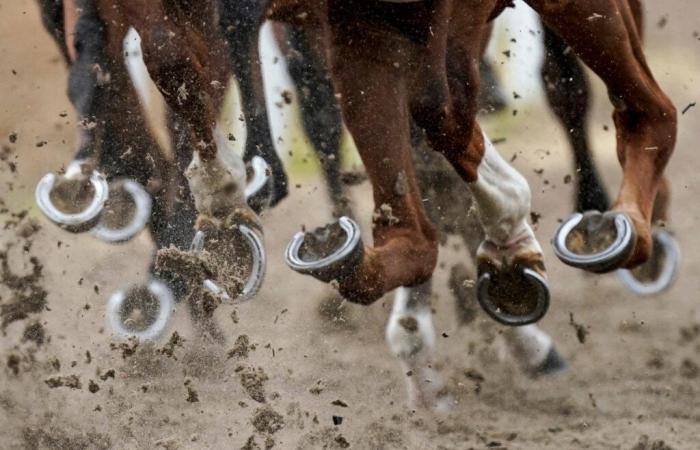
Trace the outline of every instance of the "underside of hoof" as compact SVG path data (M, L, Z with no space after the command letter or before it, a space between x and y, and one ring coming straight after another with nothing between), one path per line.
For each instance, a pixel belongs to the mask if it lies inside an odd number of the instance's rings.
M310 275L324 282L341 279L352 273L362 260L364 252L359 226L350 218L343 216L333 223L309 232L300 232L296 234L286 249L285 258L287 265L292 269L300 273Z
M271 206L273 194L273 175L269 166L265 160L259 156L254 156L250 161L246 167L247 175L247 184L244 192L246 200L249 206L258 214Z
M218 230L198 231L192 243L190 252L201 260L207 272L212 276L203 280L202 287L225 301L232 301L243 302L251 299L257 294L264 279L266 270L266 252L262 238L257 230L244 224L239 224L227 230Z
M77 233L86 231L94 227L98 222L108 197L109 189L106 179L101 173L94 171L89 175L83 175L79 162L75 162L68 167L65 175L59 175L52 173L45 175L39 182L35 192L35 196L38 207L49 220L68 231Z
M499 323L509 326L522 326L537 322L545 315L549 307L550 295L546 279L540 274L534 270L520 265L514 265L500 269L496 269L492 267L480 269L477 287L477 297L480 304L487 314Z
M602 213L595 211L591 211L584 214L575 213L561 225L557 231L553 240L554 252L561 261L568 265L596 273L605 273L617 269L628 260L634 250L636 242L636 232L632 223L625 214L617 212L610 212Z
M670 233L664 230L654 230L653 235L653 247L651 257L647 262L632 270L622 269L617 272L619 277L625 286L638 296L652 296L663 292L672 286L677 276L680 267L681 253L678 243Z
M142 341L153 340L157 339L166 329L174 307L174 297L169 287L160 281L152 280L146 284L140 284L116 291L108 300L107 309L107 319L113 331L117 335L128 338L135 337Z
M141 184L135 181L127 179L121 179L109 183L109 196L98 223L92 232L94 236L103 241L110 243L126 242L138 234L147 225L150 218L152 203L151 197Z
M566 361L556 349L553 345L547 355L544 361L529 371L529 376L532 378L536 378L556 375L565 371L568 369L568 365Z

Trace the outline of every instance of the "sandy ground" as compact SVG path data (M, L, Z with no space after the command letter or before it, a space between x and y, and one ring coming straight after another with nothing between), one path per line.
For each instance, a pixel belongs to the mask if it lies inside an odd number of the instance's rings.
M459 327L454 319L453 298L446 287L449 263L465 256L450 245L442 249L434 303L439 362L457 402L452 414L437 416L407 410L401 370L386 348L382 330L391 304L390 297L370 307L345 305L343 323L330 323L318 313L318 305L331 291L324 285L291 272L281 261L285 243L302 224L319 225L329 217L323 192L314 180L301 179L292 196L264 218L270 261L268 279L260 295L249 304L220 307L216 315L228 338L223 348L202 342L194 335L185 308L180 308L163 342L132 349L113 339L104 321L105 297L120 285L144 278L152 246L146 234L123 246L107 246L88 236L69 236L43 220L33 205L33 189L40 175L70 160L75 117L65 96L66 73L54 46L40 24L35 4L27 0L0 0L0 141L17 169L0 160L0 193L5 203L2 222L24 209L42 225L29 246L12 225L0 234L1 248L12 245L8 255L12 269L26 275L31 269L30 256L38 256L44 268L40 286L47 290L47 308L9 325L0 338L0 447L4 449L150 449L273 448L444 449L700 449L698 400L700 396L700 336L697 302L700 244L693 239L697 217L697 164L694 153L700 121L700 109L691 109L682 116L678 149L669 169L674 189L673 225L684 252L683 271L674 289L656 298L637 299L623 288L614 275L592 277L558 264L546 244L553 298L552 310L542 323L571 365L561 377L532 380L525 378L505 352L497 330L481 319L468 327ZM533 209L542 215L537 232L544 244L570 208L571 189L561 181L570 170L563 137L540 104L518 106L519 115L506 114L483 122L493 137L508 138L499 148L507 156L518 153L515 164L528 178L535 192ZM700 44L700 6L693 0L647 1L649 61L660 82L680 109L700 98ZM598 159L610 184L620 179L613 148L610 109L599 85L592 125ZM352 192L359 211L369 215L369 187L365 184ZM247 335L251 344L248 355L228 356L239 336ZM81 387L49 387L47 380L76 375ZM185 340L169 355L161 350L174 330ZM582 344L569 321L571 313L590 333ZM0 307L9 304L13 292L0 285ZM45 332L43 343L36 343L37 322ZM344 418L334 427L333 416Z

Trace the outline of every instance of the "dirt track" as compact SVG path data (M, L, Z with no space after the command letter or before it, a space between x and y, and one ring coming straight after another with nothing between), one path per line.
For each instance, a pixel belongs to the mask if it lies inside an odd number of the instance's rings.
M370 307L344 305L346 322L331 324L316 311L321 300L332 292L321 284L290 272L282 262L283 247L301 224L317 225L329 218L322 189L306 179L280 207L265 216L266 240L271 259L267 283L255 301L236 307L237 323L230 318L234 307L220 306L216 316L226 330L227 344L222 348L196 340L184 307L161 342L132 350L111 338L104 321L104 306L108 293L124 283L145 276L152 244L146 234L124 246L101 245L89 236L68 236L42 219L33 205L33 189L40 175L70 160L75 116L64 94L66 74L58 53L41 26L34 1L0 0L0 143L11 150L9 160L17 165L14 173L6 161L0 161L0 196L13 213L27 208L42 226L26 255L16 228L2 229L0 251L10 242L9 265L24 274L31 270L29 255L36 255L44 266L41 284L48 292L46 310L10 324L0 338L0 448L69 448L162 449L273 448L446 449L700 449L700 410L700 320L698 303L700 244L695 240L698 167L694 152L700 123L700 108L682 114L678 150L668 170L674 187L673 227L684 251L683 271L674 289L658 298L638 299L626 291L613 276L592 277L562 266L545 244L554 303L543 324L571 365L569 372L554 379L527 380L506 353L493 328L480 323L459 329L453 317L453 299L445 286L448 273L443 264L436 274L435 321L438 340L439 363L458 402L453 414L436 417L407 411L400 369L384 344L383 328L391 303L389 298ZM507 157L519 153L515 164L528 178L535 192L533 209L542 215L537 232L544 245L570 206L571 190L562 180L570 172L562 135L537 104L518 108L520 113L483 121L492 136L508 138L499 148ZM700 7L695 0L647 1L649 64L680 110L700 99L700 39ZM592 124L598 159L610 184L618 182L618 170L613 150L614 132L602 129L613 124L599 84ZM368 215L368 187L366 183L352 192L359 210ZM569 321L570 314L590 331L584 344L579 342ZM249 354L227 355L243 334L250 338ZM172 356L161 350L174 330L184 337L183 346L173 346ZM440 254L445 264L464 255L448 245ZM0 305L7 305L13 295L0 284ZM36 344L37 324L46 332L43 344ZM344 417L341 425L333 426L333 415ZM77 375L81 388L48 384L74 384ZM0 224L11 219L9 213L1 213ZM654 440L664 440L668 446L651 446ZM642 434L650 437L648 446L643 444ZM474 370L485 378L475 382Z

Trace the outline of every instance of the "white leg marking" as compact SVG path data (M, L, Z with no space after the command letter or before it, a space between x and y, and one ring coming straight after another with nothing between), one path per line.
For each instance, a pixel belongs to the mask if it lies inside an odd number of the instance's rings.
M444 381L438 371L433 368L433 363L435 347L435 334L429 305L426 298L417 298L412 296L426 294L403 287L396 290L392 311L386 327L386 339L390 349L400 360L407 385L410 405L427 407L443 413L451 408L452 398L447 394Z
M533 324L519 327L511 327L503 334L508 346L515 358L525 370L534 369L543 363L552 347L553 340L550 336Z
M486 236L486 241L500 248L517 246L518 250L528 249L538 253L543 252L527 220L530 211L531 195L529 185L523 176L503 159L485 134L483 134L485 152L482 160L478 167L478 177L475 182L469 183Z
M244 193L246 182L245 166L241 157L234 150L231 144L222 131L217 127L214 134L217 151L216 158L210 161L202 162L198 152L194 152L194 157L188 168L186 173L195 202L196 209L199 213L219 218L225 218L237 208L247 208Z

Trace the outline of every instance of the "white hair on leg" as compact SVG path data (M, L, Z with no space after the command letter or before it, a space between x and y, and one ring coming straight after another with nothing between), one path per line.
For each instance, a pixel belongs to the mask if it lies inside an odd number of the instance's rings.
M478 176L477 180L469 184L487 240L502 247L506 247L529 238L528 246L534 251L541 253L541 248L535 239L533 231L527 221L527 217L530 213L531 193L528 183L522 175L504 160L484 132L483 136L485 151L481 162L478 167Z
M202 161L199 152L195 152L192 161L187 169L186 173L195 202L195 206L198 212L213 217L224 218L238 208L243 208L246 204L244 193L246 181L246 172L243 160L233 148L227 137L218 127L213 131L217 149L216 158L209 161Z
M534 324L518 327L510 327L503 335L513 355L521 364L525 369L535 368L544 362L548 354L552 347L552 338Z
M446 391L445 384L440 374L433 366L435 347L435 331L433 326L429 301L429 292L419 288L414 290L402 287L395 291L394 302L391 314L386 327L386 339L390 349L399 359L402 365L405 380L407 385L410 405L427 407L439 412L444 412L450 409L452 400Z

